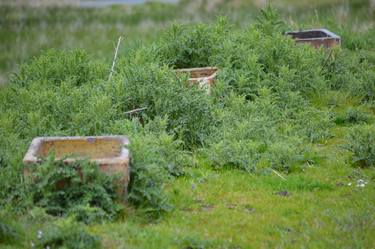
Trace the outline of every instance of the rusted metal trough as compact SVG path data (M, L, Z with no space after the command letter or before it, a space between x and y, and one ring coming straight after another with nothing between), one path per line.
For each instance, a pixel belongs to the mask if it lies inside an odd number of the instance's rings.
M129 140L124 136L94 136L90 137L40 137L34 138L23 160L25 166L24 171L24 175L29 176L30 168L42 162L42 158L46 157L50 152L54 153L56 161L61 160L69 166L70 163L85 159L98 164L100 170L108 174L116 174L119 176L118 189L118 194L122 196L127 193L127 186L130 180L129 161L129 150L125 147L129 145Z
M326 48L330 48L336 46L340 46L341 44L341 37L326 29L309 29L311 30L295 31L286 32L286 36L287 35L291 36L294 39L296 43L305 43L310 44L316 48L318 48L322 46Z
M175 70L177 74L188 74L189 78L189 84L192 85L198 84L199 88L204 89L210 94L211 88L214 85L218 70L218 68L216 67L203 67L201 68L193 68L179 69Z

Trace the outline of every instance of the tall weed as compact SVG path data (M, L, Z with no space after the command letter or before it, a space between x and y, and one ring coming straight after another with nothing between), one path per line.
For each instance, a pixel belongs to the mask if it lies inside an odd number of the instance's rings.
M44 208L48 214L56 216L70 215L75 217L79 221L87 223L102 221L110 219L114 219L120 210L120 206L115 202L117 198L116 193L117 186L115 184L116 180L116 176L109 176L104 173L100 172L98 166L89 162L80 161L68 166L63 161L55 162L53 155L50 155L45 162L40 165L34 165L29 167L31 175L27 177L27 188L32 199L32 205L39 207Z
M375 166L375 129L373 125L364 125L366 126L361 126L353 128L349 134L348 137L347 149L352 153L352 160L353 164L363 167L371 167Z

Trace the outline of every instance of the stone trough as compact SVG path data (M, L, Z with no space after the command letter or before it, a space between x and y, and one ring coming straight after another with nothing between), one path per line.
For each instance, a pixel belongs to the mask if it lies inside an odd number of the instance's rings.
M210 88L214 85L217 74L218 68L216 67L204 67L200 68L195 68L179 69L175 70L177 74L188 74L189 78L189 84L192 85L198 84L199 88L204 89L206 89L207 93L210 93Z
M78 160L82 160L86 159L92 162L97 163L101 171L110 174L118 174L120 178L118 183L119 187L118 192L122 196L127 193L127 186L130 180L129 163L129 152L126 146L130 145L126 136L93 136L91 137L40 137L34 138L23 160L25 166L24 171L24 175L27 176L31 166L42 163L42 158L46 157L49 153L53 152L55 156L55 160L63 160L68 165Z
M310 44L316 48L318 48L322 46L326 48L330 48L336 46L340 46L341 44L341 37L331 32L326 29L310 29L312 30L295 31L285 32L287 33L285 34L290 36L294 39L296 43L305 43Z

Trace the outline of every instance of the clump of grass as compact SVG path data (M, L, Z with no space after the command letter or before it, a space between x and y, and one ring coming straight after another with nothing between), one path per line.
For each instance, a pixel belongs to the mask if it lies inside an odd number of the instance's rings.
M202 150L213 167L220 167L231 166L253 173L266 168L272 168L286 172L290 172L314 156L309 151L309 142L315 142L322 138L326 138L329 134L327 130L330 126L330 120L325 120L326 115L308 107L307 110L301 109L291 109L278 106L277 99L273 93L268 89L262 89L261 96L256 97L254 101L250 102L243 97L232 96L228 97L224 107L218 115L220 125L215 130L211 136L207 141L208 146ZM290 111L295 113L289 118L284 116ZM319 117L322 122L315 121L315 117Z
M348 108L343 114L340 114L336 117L335 122L337 124L359 124L368 123L370 119L370 117L368 113L364 112L361 108L355 107L350 107L352 108Z
M362 102L373 102L375 95L375 74L373 68L373 64L368 59L363 57L360 53L352 53L343 49L342 51L336 51L332 57L327 61L326 66L326 76L332 89L346 91L352 96L360 98Z
M18 236L16 230L10 225L1 220L0 221L0 244L6 244L4 243L14 242L17 238Z
M20 67L19 72L13 79L11 83L26 87L33 82L37 82L41 85L44 84L60 86L62 82L69 80L74 86L78 86L84 83L100 79L104 70L92 64L88 57L87 53L81 50L65 51L67 52L56 50L49 50L40 56L33 59L32 63L25 64Z
M167 126L167 118L157 118L143 127L135 120L131 121L125 120L117 122L111 128L111 132L122 133L128 134L131 140L130 149L132 154L131 161L131 180L129 188L129 193L128 200L136 206L142 209L147 215L154 217L159 216L172 208L164 191L164 185L174 178L184 174L184 167L189 164L189 158L186 153L182 150L182 142L174 138L166 132Z
M209 58L213 52L214 45L218 36L215 36L211 27L206 25L199 25L192 27L175 24L162 36L161 45L157 50L157 55L161 58L162 62L172 67L177 68L202 67L209 66Z
M361 126L352 128L352 129L348 135L348 139L347 148L352 154L352 163L359 166L364 167L371 167L375 166L375 129L373 125L367 125Z
M78 249L97 249L102 248L100 238L92 235L88 233L82 225L78 224L68 218L67 220L62 220L51 224L41 230L38 230L36 237L31 243L34 248L42 249L47 248L55 248Z

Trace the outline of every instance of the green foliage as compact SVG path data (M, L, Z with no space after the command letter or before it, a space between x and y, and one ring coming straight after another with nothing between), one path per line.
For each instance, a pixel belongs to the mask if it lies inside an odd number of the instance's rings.
M371 167L375 166L375 129L373 125L368 125L364 126L354 127L349 134L347 140L348 138L347 149L353 153L352 158L352 163L359 166L364 167Z
M189 88L184 80L176 77L175 73L166 67L160 67L153 63L144 63L144 65L133 62L123 61L120 65L121 68L113 84L107 86L110 95L118 108L118 112L124 112L142 107L148 108L140 114L144 122L148 122L157 117L167 117L167 128L170 133L184 141L186 147L190 148L198 146L202 144L204 138L208 136L212 122L212 113L213 107L210 99L206 94L195 87Z
M159 53L162 63L173 65L181 59L188 64L182 66L201 66L196 63L192 62L198 56L192 55L183 56L184 52L168 47L168 43L187 51L197 51L197 47L204 51L208 62L203 59L205 65L212 65L219 66L220 70L219 80L214 89L214 96L221 99L217 103L214 129L210 136L205 141L204 153L213 166L221 167L230 165L253 173L259 167L272 167L285 171L307 159L305 151L307 147L301 146L304 140L315 142L330 137L328 130L331 125L331 119L327 112L318 110L309 103L308 97L327 90L329 86L323 73L323 62L327 59L323 51L318 51L308 46L296 47L293 41L281 35L283 27L282 22L272 8L268 8L263 13L258 22L243 32L230 31L231 26L224 19L220 19L217 23L206 28L205 32L201 34L205 36L206 41L198 44L186 42L189 37L195 37L190 33L195 30L186 26L173 27L168 37L161 40ZM236 101L231 103L235 98L239 100L245 97L241 102ZM223 42L213 43L207 42L215 40ZM233 94L239 95L234 98ZM197 31L202 27L198 26Z
M82 223L90 224L115 219L119 210L114 195L114 187L91 167L83 170L90 179L87 183L76 173L89 165L83 161L69 169L48 159L32 173L37 182L24 182L31 179L23 177L22 157L34 136L123 134L129 136L131 144L131 181L126 202L155 218L177 205L178 213L165 217L165 222L145 226L137 223L134 210L129 208L129 219L116 223L91 226L90 231L103 234L105 247L133 247L224 248L271 247L284 246L293 243L295 247L371 247L373 243L372 187L373 171L348 169L337 145L350 127L331 127L336 124L363 125L352 129L347 142L354 164L364 167L374 166L373 111L375 102L374 33L367 0L358 0L332 4L325 0L313 4L309 1L295 1L295 10L289 9L290 3L283 5L289 18L287 25L276 11L269 6L252 22L255 5L238 1L184 1L183 5L148 4L95 9L53 8L0 8L0 71L6 70L49 47L85 47L90 55L81 50L48 51L21 66L9 85L0 88L0 209L6 212L15 210L27 233L21 233L16 222L0 219L0 247L30 247L31 241L36 248L100 248L99 239L86 231ZM307 45L296 46L293 40L283 35L289 24L296 29L325 25L343 38L342 48L317 50ZM195 87L188 87L186 76L175 76L174 68L216 65L220 70L210 97ZM234 17L234 23L222 17L214 24L173 25L168 31L159 33L165 22L176 19L192 22L211 19L218 14L216 7ZM113 55L113 41L125 32L127 38L122 44L112 81L106 80ZM174 181L176 177L184 175L187 167L193 165L192 158L212 167L230 169L220 173L203 167L188 170L193 175ZM353 188L348 185L357 179L367 183L360 195L351 195ZM325 98L331 94L337 100L332 106ZM339 26L330 17L345 20L345 25ZM148 108L131 114L125 112L141 107ZM251 239L246 232L250 230L260 239ZM286 181L275 175L273 168L286 177ZM91 56L101 59L105 64L94 63ZM309 3L308 14L299 7ZM262 174L252 177L240 171ZM281 203L278 207L270 209L272 203ZM223 241L212 239L224 234ZM68 185L58 186L62 181L69 181ZM199 223L209 217L203 228ZM316 212L323 207L330 212ZM0 76L0 83L8 77ZM358 23L367 17L367 23ZM300 22L312 18L312 22Z
M131 180L129 188L129 194L128 198L131 203L143 209L143 211L152 216L159 216L165 211L172 209L164 192L164 185L171 179L184 174L184 166L189 165L189 158L181 149L182 142L178 140L174 140L173 136L166 134L167 124L167 118L157 118L143 127L135 120L131 121L125 120L116 122L110 132L129 134L131 140L130 149L132 153L131 162Z
M0 245L7 242L13 241L17 238L17 234L14 228L1 220L0 221Z
M332 57L328 61L327 59L326 68L327 71L326 76L330 83L332 89L339 90L337 89L348 91L353 96L361 98L362 102L369 102L374 101L375 97L375 75L374 64L368 61L369 60L360 53L354 53L347 51L343 50L341 51L336 51Z
M148 214L159 216L163 211L167 211L171 208L168 202L167 197L163 191L163 187L167 180L166 170L161 163L165 163L165 159L159 156L156 149L153 146L155 137L146 137L141 140L134 140L131 148L137 151L134 155L132 163L132 168L131 172L132 176L130 187L129 199L131 202L145 210Z
M355 124L368 123L370 119L370 117L368 113L364 112L361 108L355 107L351 107L346 110L345 113L341 113L336 117L335 122L337 124L347 124L345 123L351 124Z
M371 28L365 32L361 31L348 30L343 27L340 27L339 31L342 38L343 44L345 48L356 51L359 51L363 49L366 50L370 50L375 47L375 43L374 42L373 37L375 33L375 29Z
M101 248L100 238L92 235L87 232L81 224L73 222L69 220L63 220L49 225L42 230L38 230L37 238L31 243L35 246L33 247L39 249L50 248L73 249L97 249Z
M293 40L282 34L287 27L273 8L266 8L254 24L239 29L225 18L219 18L215 24L174 25L151 45L128 48L124 57L121 52L112 80L107 80L108 67L93 62L83 50L67 51L51 50L23 65L13 78L11 83L0 91L0 188L0 206L11 205L21 210L30 196L35 204L56 215L73 215L78 220L88 223L114 217L117 212L110 189L100 183L107 182L93 171L86 172L96 180L82 189L74 168L67 168L47 162L37 169L38 181L34 190L26 191L22 176L22 158L32 138L38 136L48 136L120 134L129 136L131 143L131 179L128 201L154 215L159 215L171 207L164 191L165 185L173 178L184 174L184 167L192 165L187 153L202 153L210 166L219 168L234 167L249 172L263 172L271 168L288 173L303 168L303 164L315 157L310 151L314 143L323 141L331 137L330 130L333 124L329 108L315 105L317 99L330 90L343 92L364 102L372 102L374 98L374 73L372 63L365 57L340 49L328 51L307 46L296 46ZM211 96L194 86L189 87L186 76L177 76L173 68L217 66L220 70ZM363 122L365 118L355 111L348 111L345 117L350 122ZM67 188L60 192L54 183L63 178L75 179ZM129 115L128 111L145 108ZM86 196L82 201L77 201L79 195Z
M9 137L4 137L0 141L0 146L5 149L1 149L4 153L2 159L2 164L0 167L0 205L1 209L5 209L6 206L10 206L14 211L20 211L24 210L26 204L25 201L27 198L27 192L25 191L25 187L22 181L21 174L20 176L21 168L16 164L14 165L10 162L15 161L14 156L17 152L17 147L9 148L15 144L15 143L8 141ZM0 151L0 158L2 156Z
M34 59L30 64L26 64L20 67L20 71L12 81L15 84L23 86L27 86L32 82L38 82L38 84L59 85L63 82L70 80L72 85L78 86L84 83L100 79L102 76L103 71L100 71L99 68L92 67L88 55L84 51L78 50L65 52L56 50L49 50L41 56Z
M227 98L225 105L218 113L218 118L220 125L216 127L215 131L207 141L208 147L203 149L204 153L213 166L218 167L231 166L245 170L249 172L255 172L261 169L271 167L282 171L289 172L296 166L308 160L312 155L306 152L310 150L308 143L317 141L328 136L329 120L325 120L327 114L319 112L315 109L305 105L303 102L296 108L286 107L278 102L278 98L269 89L261 89L261 96L255 98L253 102L248 102L245 98L232 95Z
M81 221L87 223L102 221L115 218L120 209L119 205L115 203L116 197L116 177L107 175L99 171L98 166L91 163L78 161L67 166L63 161L54 162L54 157L50 156L44 163L30 167L31 171L28 179L28 190L32 199L32 204L45 209L47 213L56 216L70 215L75 217L77 221Z
M286 25L281 19L278 11L270 5L269 4L266 8L261 10L261 14L257 17L257 22L256 27L258 28L264 33L268 35L273 34L279 32L286 31Z
M212 53L213 47L215 43L214 37L210 28L205 25L198 25L193 28L176 24L174 24L164 35L161 41L161 45L157 50L158 55L164 63L172 67L177 68L202 67L209 66L209 58Z

